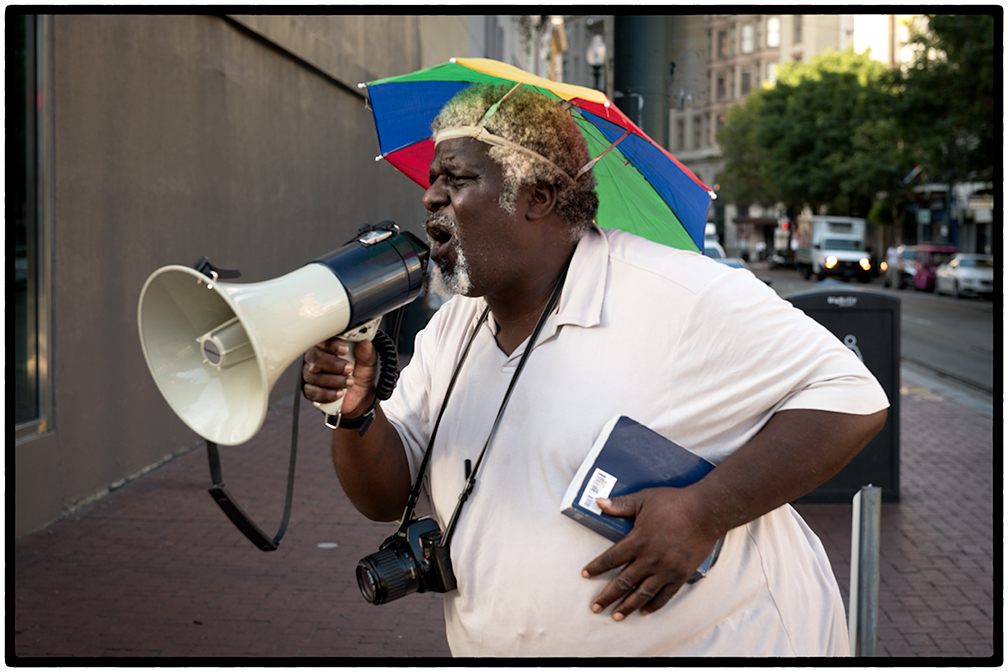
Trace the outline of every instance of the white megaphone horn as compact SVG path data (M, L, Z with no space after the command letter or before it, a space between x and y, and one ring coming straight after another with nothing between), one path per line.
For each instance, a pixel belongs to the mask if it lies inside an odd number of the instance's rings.
M299 269L275 279L256 283L227 283L187 266L166 266L152 273L142 288L138 309L138 325L144 356L159 390L174 412L201 437L221 445L235 445L248 441L264 423L271 389L285 369L311 347L338 334L352 341L372 337L383 315L412 301L421 291L430 249L417 237L385 221L340 248ZM318 405L326 414L337 415L341 401Z

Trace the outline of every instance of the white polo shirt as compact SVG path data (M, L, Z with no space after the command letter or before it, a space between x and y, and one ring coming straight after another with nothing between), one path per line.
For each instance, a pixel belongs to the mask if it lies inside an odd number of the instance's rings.
M838 339L747 272L729 268L695 253L676 251L629 234L592 228L578 244L557 310L549 318L521 376L459 520L450 549L459 589L445 595L446 637L455 656L788 656L849 655L847 628L840 593L822 544L788 504L728 533L717 563L703 580L683 587L663 608L644 618L637 611L621 622L611 620L612 606L599 615L590 611L591 600L617 572L585 580L580 570L612 543L560 513L560 499L606 420L625 414L717 464L752 438L777 410L802 408L869 415L888 406L885 394L870 372ZM443 418L425 480L435 513L444 529L463 489L465 459L477 460L525 345L508 357L496 346L492 316L478 333ZM480 298L455 297L443 306L416 340L415 354L384 410L404 441L414 479L454 368L486 302Z

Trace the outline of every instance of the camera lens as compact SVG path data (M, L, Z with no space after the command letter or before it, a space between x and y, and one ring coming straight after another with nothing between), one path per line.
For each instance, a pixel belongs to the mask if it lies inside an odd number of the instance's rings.
M376 577L371 569L362 561L356 568L357 581L362 594L366 601L373 604L378 604L377 596L379 588Z
M371 555L361 560L356 569L358 584L364 599L373 604L383 604L417 591L419 587L419 577L417 565L411 553L401 549L387 549Z

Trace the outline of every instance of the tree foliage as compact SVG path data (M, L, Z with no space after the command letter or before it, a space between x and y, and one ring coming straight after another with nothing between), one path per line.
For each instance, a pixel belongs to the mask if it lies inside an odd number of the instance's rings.
M897 117L908 138L921 152L927 174L934 180L953 181L969 179L988 180L993 178L996 151L1001 147L995 140L995 71L994 16L987 14L930 15L917 21L914 27L917 31L911 41L916 53L912 63L899 78L900 92Z
M907 70L889 73L883 64L851 49L824 53L807 63L788 62L780 68L776 85L753 94L743 103L731 107L716 137L727 161L720 181L725 197L738 203L783 203L792 217L806 204L815 211L824 205L830 213L872 217L900 225L912 197L906 178L919 163L930 178L940 180L991 179L1000 142L995 140L994 17L989 15L932 15L920 23L911 43L917 51Z
M765 117L756 134L756 141L768 151L770 169L780 183L780 190L787 201L803 201L815 209L825 205L832 211L865 216L877 190L848 174L853 165L851 158L857 150L854 141L863 125L872 123L890 107L885 67L865 54L858 54L849 49L842 52L828 52L805 63L790 63L781 68L777 86L766 91Z
M741 206L757 204L770 206L777 202L775 184L767 173L767 151L755 142L755 133L760 117L760 108L762 104L762 92L756 90L742 103L731 107L727 112L725 125L717 133L718 143L725 155L732 157L727 163L719 178L721 184L720 197Z
M863 179L859 169L865 161L854 157L869 138L876 138L885 128L875 126L881 114L891 111L891 88L883 65L849 49L842 52L828 52L807 63L788 63L781 68L776 86L754 93L742 104L731 107L717 138L727 160L721 185L736 202L783 203L793 218L805 203L815 209L826 205L831 211L866 215L879 188L870 180Z

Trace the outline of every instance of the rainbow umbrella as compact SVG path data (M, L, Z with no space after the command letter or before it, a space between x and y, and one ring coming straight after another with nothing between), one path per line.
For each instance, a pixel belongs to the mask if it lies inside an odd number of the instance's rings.
M596 222L604 228L621 229L679 249L702 251L707 213L712 191L667 151L652 140L598 90L554 82L491 59L458 58L441 65L411 73L364 83L374 116L381 154L376 160L386 160L426 190L429 166L435 152L430 125L445 103L459 91L474 83L521 84L532 86L545 95L569 102L593 157L599 157L593 169L598 183L599 209Z

